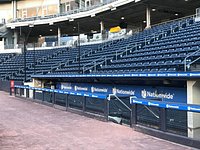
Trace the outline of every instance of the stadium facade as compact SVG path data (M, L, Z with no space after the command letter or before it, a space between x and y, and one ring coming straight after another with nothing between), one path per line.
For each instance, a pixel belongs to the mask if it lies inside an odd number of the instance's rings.
M184 144L196 147L199 147L200 133L200 121L199 117L200 107L200 85L199 81L200 77L200 36L200 16L200 4L198 0L180 0L174 1L168 0L164 1L160 0L41 0L34 1L24 0L2 0L0 3L0 18L1 22L0 33L0 73L1 83L11 81L19 84L12 85L12 89L15 95L35 99L41 103L57 107L58 106L68 110L71 108L81 110L85 113L95 114L99 116L103 115L109 120L119 123L130 124L141 131Z

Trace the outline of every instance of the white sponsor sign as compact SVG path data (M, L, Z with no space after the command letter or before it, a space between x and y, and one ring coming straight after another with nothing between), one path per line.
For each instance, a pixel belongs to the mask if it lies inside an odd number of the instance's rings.
M168 93L159 93L156 91L153 92L149 91L148 91L144 89L144 90L141 91L141 94L142 98L156 98L167 99L172 100L174 98L174 94Z
M135 95L135 91L131 90L126 90L114 88L113 87L112 92L113 94L117 94L128 95Z
M108 91L108 89L106 88L101 88L93 87L92 85L91 90L92 93L97 92L107 93Z

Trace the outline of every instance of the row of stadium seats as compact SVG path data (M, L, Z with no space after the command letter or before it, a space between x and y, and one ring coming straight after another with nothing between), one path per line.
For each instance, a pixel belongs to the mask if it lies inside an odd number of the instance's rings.
M130 51L128 55L120 55L120 58L113 60L107 65L101 66L101 71L104 70L109 70L124 69L126 72L126 69L131 69L134 71L143 71L141 72L153 71L157 72L158 71L162 72L163 71L183 71L183 67L185 59L188 55L192 55L195 52L199 50L200 40L198 37L200 32L199 29L200 23L195 23L184 28L180 29L176 32L171 33L171 35L164 37L160 40L154 41L152 44L146 45L142 48L138 50L135 49ZM200 57L200 52L198 52L192 56L194 57L189 59L188 58L187 62L191 62L193 58L198 57ZM191 29L195 32L190 33L190 29Z
M0 63L2 63L6 61L8 59L14 56L16 54L10 53L3 53L1 54L0 55Z
M40 52L44 52L44 55L41 60L41 55L37 57L36 55L37 60L34 66L33 56L29 53L31 53L34 51L28 51L27 55L27 65L28 63L26 70L27 79L29 80L31 79L31 75L35 73L38 74L45 74L49 72L54 68L56 68L63 63L65 63L71 59L75 59L77 55L78 51L78 48L56 48L58 49L46 50L39 50ZM22 63L22 69L20 72L13 74L15 75L11 77L16 80L20 80L24 79L24 76L25 72L23 67L24 63L24 55L20 55L20 57L23 57L21 61ZM81 55L85 53L87 53L87 51L91 51L92 47L96 47L96 45L87 45L81 47ZM30 56L31 60L28 59ZM29 60L29 64L28 62Z
M198 50L199 49L198 32L194 29L198 29L198 23L194 23L191 18L187 18L186 20L182 21L181 27L177 25L181 22L175 22L158 26L152 28L139 33L127 39L116 41L107 47L102 48L92 52L81 59L81 69L86 73L101 73L134 72L161 72L166 71L168 72L181 71L184 59L186 56ZM56 75L58 72L64 74L65 72L78 73L79 65L77 61L74 61L69 64L66 64L62 67L55 70ZM186 40L182 34L188 35L188 29L193 29L195 33L193 34ZM178 37L179 37L181 36L183 37L176 40L172 39Z
M14 80L14 77L24 70L24 54L11 54L11 57L4 62L0 64L0 65L1 72L0 73L1 79L10 79L12 77ZM53 54L57 52L55 49L51 49L49 50L43 50L27 51L26 56L26 65L27 67L33 64L35 58L36 61L39 62L46 58L50 57ZM22 80L22 79L23 78L19 79Z
M180 21L175 21L158 25L138 33L128 38L124 38L100 44L86 45L80 47L80 68L83 73L116 73L139 72L169 72L182 71L185 58L189 55L193 55L186 61L191 63L195 58L200 57L200 53L198 52L200 44L200 39L198 38L200 34L200 23L194 22L192 18L187 18ZM79 73L79 48L54 48L56 49L28 51L26 53L26 71L27 79L30 80L32 74L36 73L37 74L75 74ZM0 75L1 79L9 80L7 79L23 80L25 72L24 67L24 54L9 54L0 64Z

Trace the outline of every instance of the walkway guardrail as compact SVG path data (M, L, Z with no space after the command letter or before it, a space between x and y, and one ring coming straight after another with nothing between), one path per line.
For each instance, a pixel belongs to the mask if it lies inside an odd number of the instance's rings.
M70 15L79 13L84 12L95 9L96 8L112 3L117 1L119 0L104 0L104 2L102 3L98 3L98 4L87 7L80 8L71 10L68 11L55 14L53 14L45 15L41 16L37 14L37 15L32 17L20 18L10 20L8 21L12 23L17 22L32 21L37 20L41 20L54 18L59 17Z
M15 85L15 88L24 89L31 90L35 90L47 92L54 93L67 94L72 95L83 96L97 98L102 99L106 99L107 97L107 95L101 94L86 93L84 92L78 92L72 91L74 92L68 91L55 89L39 88L35 87L23 86L19 86Z
M200 105L187 104L183 103L175 103L171 102L157 101L142 99L138 99L134 97L131 97L130 100L131 104L134 104L132 105L137 104L142 105L151 106L167 109L174 109L183 111L187 111L200 113Z
M196 116L197 114L195 113L200 113L200 105L181 103L169 102L165 101L153 100L138 98L134 97L130 97L130 102L132 106L132 118L131 122L133 127L137 130L141 132L167 140L168 140L181 144L198 148L200 148L200 142L199 140L195 138L191 138L189 134L192 129L189 125L194 118L190 118L190 114L191 116L194 112ZM195 132L197 132L195 129L194 127ZM190 113L189 117L188 113Z
M191 112L200 113L200 105L188 104L182 103L178 103L162 101L150 100L133 97L130 97L130 102L132 106L132 117L133 115L132 121L133 125L139 124L143 123L141 124L145 126L150 126L157 129L165 132L169 132L187 136L188 125L187 120L188 122L187 116L187 112ZM144 111L143 114L139 114L138 108L139 109L145 109L147 107L158 116L156 117L152 116L146 113L146 115L150 118L145 118ZM146 110L147 113L150 110Z

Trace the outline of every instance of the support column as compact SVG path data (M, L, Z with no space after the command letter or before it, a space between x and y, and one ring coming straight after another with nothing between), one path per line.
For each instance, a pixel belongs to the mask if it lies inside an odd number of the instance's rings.
M61 42L61 30L59 26L58 29L58 37L57 35L58 41L58 46L60 46Z
M0 51L3 51L4 49L4 39L3 37L1 42L0 40Z
M109 101L110 100L106 99L104 101L104 116L107 122L109 120L108 115L109 117Z
M17 1L16 0L12 0L12 9L13 19L14 21L17 17Z
M91 1L89 0L85 0L85 8L92 6L91 5ZM89 2L89 6L88 7L87 2Z
M100 23L100 31L102 36L102 40L106 39L105 38L105 35L104 28L105 30L104 26L104 22L102 20Z
M100 23L100 28L101 34L103 32L104 28L104 22L102 20Z
M15 29L14 32L14 43L13 41L14 45L14 49L17 49L18 47L18 33Z
M151 28L151 10L149 5L147 5L146 12L146 28Z
M57 93L53 92L49 94L52 96L52 103L53 105L56 104L56 94ZM54 90L55 89L55 85L54 87L53 83L50 82L51 86L49 87Z
M27 88L25 93L24 91L24 95L28 97L26 98L33 98L33 91L28 89ZM27 86L32 87L33 86L33 82L24 82L24 85Z
M199 140L200 140L200 113L198 113L188 112L188 118L187 116L188 124L188 137L193 138ZM187 103L190 104L196 104L200 105L200 81L187 81Z
M58 0L58 11L57 11L59 15L61 12L61 0Z
M79 9L82 9L82 0L79 0Z
M2 43L3 43L2 48L2 50L5 50L5 46L6 40L7 39L3 38Z

